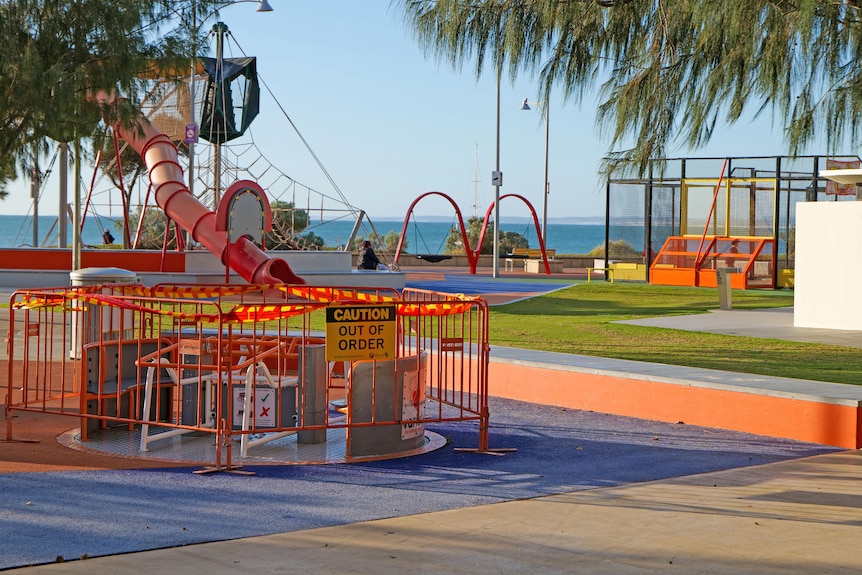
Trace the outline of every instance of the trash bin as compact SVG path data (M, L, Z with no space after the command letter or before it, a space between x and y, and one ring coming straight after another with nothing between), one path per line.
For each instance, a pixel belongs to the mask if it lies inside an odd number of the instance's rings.
M121 325L126 332L133 331L133 316L131 311L75 301L73 307L80 310L76 312L73 320L69 354L72 359L79 359L84 345L102 339L122 339ZM72 287L107 285L99 293L109 295L117 292L106 284L132 284L138 281L137 273L117 268L83 268L69 273Z

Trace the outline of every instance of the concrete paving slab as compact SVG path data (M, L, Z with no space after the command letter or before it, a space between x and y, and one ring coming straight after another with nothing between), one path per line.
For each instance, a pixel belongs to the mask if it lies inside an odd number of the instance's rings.
M862 573L862 557L857 544L862 524L862 457L858 451L845 451L732 433L572 411L561 421L549 406L533 406L525 413L511 406L494 419L493 447L517 443L521 449L515 457L472 456L468 466L448 449L411 463L416 469L402 468L404 461L321 470L300 470L297 477L274 476L262 481L187 478L182 470L14 474L0 476L5 503L0 503L0 525L8 537L1 568L24 564L10 560L11 552L32 545L43 562L58 548L65 561L21 568L28 574L51 573L99 575L153 572L226 574L294 572L313 573L466 573L717 574ZM787 310L755 312L735 311L672 318L664 327L803 341L855 341L859 334L816 333L835 330L796 330ZM112 534L104 542L107 556L78 560L69 541L87 530ZM248 533L249 524L269 516L275 524L300 508L306 522L292 530L222 541ZM145 543L147 529L118 517L116 503L140 519L171 519L157 535L162 544ZM248 487L278 496L284 507L242 505L255 499ZM223 494L195 508L201 485L226 484ZM580 369L627 369L635 367L594 357L597 363ZM71 478L89 497L76 498L64 487ZM203 534L190 537L183 525L195 517ZM144 508L134 506L142 489L150 493ZM395 496L409 503L399 512L391 510ZM537 356L512 353L511 361L533 361ZM298 493L289 487L298 484L306 486ZM547 449L552 439L561 449Z
M620 321L619 323L693 331L813 343L817 343L862 348L862 332L854 330L842 330L794 327L793 322L793 307L759 310L712 310L708 313L690 315L661 317Z
M422 456L366 463L303 466L245 466L257 475L250 477L225 474L202 476L191 473L192 468L0 473L0 528L11 536L0 539L0 569L50 563L60 556L68 568L80 556L112 556L123 562L126 555L170 546L183 556L188 545L300 531L411 516L424 526L423 514L460 509L478 509L489 504L679 477L840 451L826 446L701 427L658 422L491 398L491 448L506 447L518 450L503 457L472 453L457 453L454 448L476 446L475 425L435 424L432 429L451 440L447 446ZM25 447L0 443L0 459L13 456ZM390 545L384 542L356 541L356 545ZM452 544L459 542L461 530L451 533ZM189 563L184 573L201 572ZM525 556L537 550L524 548Z
M27 568L28 574L113 575L161 572L224 575L238 573L373 573L384 575L458 573L640 575L661 573L773 575L807 573L854 574L862 571L862 556L856 544L862 522L862 456L854 451L660 481L580 492L252 538Z

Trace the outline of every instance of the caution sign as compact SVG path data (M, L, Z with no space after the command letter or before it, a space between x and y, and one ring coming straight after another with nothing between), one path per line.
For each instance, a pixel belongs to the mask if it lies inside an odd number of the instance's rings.
M419 371L412 371L404 374L403 384L402 407L402 421L418 420L413 423L406 423L402 424L401 435L401 439L405 440L417 437L424 434L424 425L421 421L425 416L425 404L424 391L419 384Z
M396 307L392 304L362 305L349 305L333 303L328 306L326 312L326 361L345 361L369 359L387 359L395 357L396 343Z
M276 412L277 399L276 390L269 387L256 386L252 392L254 409L249 413L249 427L266 428L277 427ZM252 401L246 396L245 385L234 385L233 390L233 429L241 429L245 410L251 408Z

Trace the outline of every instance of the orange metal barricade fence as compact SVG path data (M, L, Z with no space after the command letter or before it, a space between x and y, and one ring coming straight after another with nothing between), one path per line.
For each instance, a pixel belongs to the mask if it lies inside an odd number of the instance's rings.
M302 443L326 442L326 433L342 428L347 435L347 458L408 449L422 441L426 423L479 420L479 451L488 449L488 312L483 299L429 291L298 286L168 285L108 284L16 291L10 299L10 330L8 339L7 439L13 439L13 411L30 411L80 417L80 439L85 442L96 429L119 429L139 434L141 452L160 448L161 440L191 432L208 433L216 436L215 468L231 467L233 439L238 439L241 459L257 446L292 434ZM331 317L342 318L345 323L331 324Z

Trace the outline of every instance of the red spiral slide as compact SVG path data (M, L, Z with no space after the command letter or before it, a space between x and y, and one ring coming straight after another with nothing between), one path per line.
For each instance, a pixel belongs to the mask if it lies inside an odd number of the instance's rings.
M216 229L216 214L197 200L191 193L185 183L176 148L169 138L154 128L146 118L142 116L135 127L127 131L118 125L114 127L116 136L123 139L137 151L147 165L157 204L169 217L190 233L193 239L218 256L223 264L227 265L251 284L306 284L305 280L295 274L288 263L283 259L271 258L251 241L244 237L233 243L228 242L227 233ZM114 98L103 93L94 98L101 103L108 105Z

